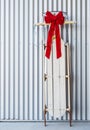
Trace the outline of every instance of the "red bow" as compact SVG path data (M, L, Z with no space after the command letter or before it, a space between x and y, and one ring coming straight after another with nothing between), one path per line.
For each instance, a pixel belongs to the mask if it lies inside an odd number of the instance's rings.
M52 14L50 14L52 13L48 11L46 12L45 21L47 23L51 23L50 28L48 34L47 43L46 52L45 56L48 58L50 58L51 47L52 41L52 37L54 34L55 32L56 38L56 50L57 58L61 57L61 41L59 27L59 23L61 26L64 22L64 17L62 12L60 11L56 16Z

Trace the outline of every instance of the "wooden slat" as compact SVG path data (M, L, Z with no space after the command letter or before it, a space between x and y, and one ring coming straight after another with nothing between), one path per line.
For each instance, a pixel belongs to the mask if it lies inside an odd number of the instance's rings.
M35 26L45 26L50 25L50 23L46 23L44 22L42 23L36 23ZM64 24L76 24L76 21L65 21Z

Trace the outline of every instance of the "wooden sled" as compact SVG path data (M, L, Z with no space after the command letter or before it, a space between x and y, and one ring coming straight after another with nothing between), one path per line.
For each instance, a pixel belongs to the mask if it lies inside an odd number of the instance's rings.
M47 59L45 56L45 47L44 45L43 54L43 67L44 71L43 80L43 90L44 114L44 124L46 127L46 116L47 112L48 112L50 116L54 118L54 119L59 118L65 115L66 111L67 112L69 113L70 121L70 127L71 125L71 119L72 115L71 110L71 106L70 83L70 51L69 44L65 44L63 40L61 40L62 53L62 57L58 59L56 57L56 45L54 41L53 41L51 54L50 59ZM67 85L67 89L66 87ZM66 105L67 104L69 105Z

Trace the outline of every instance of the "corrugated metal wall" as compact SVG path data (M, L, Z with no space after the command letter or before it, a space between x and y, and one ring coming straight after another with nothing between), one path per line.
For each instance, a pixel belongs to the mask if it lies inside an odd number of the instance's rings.
M90 97L90 79L89 81L90 73L90 62L89 58L90 52L90 42L89 38L90 32L90 23L89 25L90 17L90 0L61 0L22 0L0 0L0 120L39 120L43 120L43 104L42 97L43 95L42 88L42 42L43 37L42 33L46 30L41 27L35 27L34 24L38 22L42 22L43 20L42 16L42 12L46 12L47 10L54 11L58 10L67 11L70 20L71 19L78 22L76 25L70 25L68 31L69 29L69 41L71 48L72 73L72 99L73 120L90 120L90 105L89 101ZM66 42L66 29L65 26L62 30L62 37ZM64 118L65 120L68 119L67 114Z

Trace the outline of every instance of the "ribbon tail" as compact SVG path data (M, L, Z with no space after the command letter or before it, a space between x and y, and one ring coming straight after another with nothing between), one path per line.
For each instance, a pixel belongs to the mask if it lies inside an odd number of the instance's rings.
M57 58L60 58L62 56L61 49L61 42L60 33L59 26L57 26L56 29L55 34L56 32L56 52Z
M49 59L50 59L51 48L52 42L53 30L52 32L51 27L48 33L47 43L45 56Z

